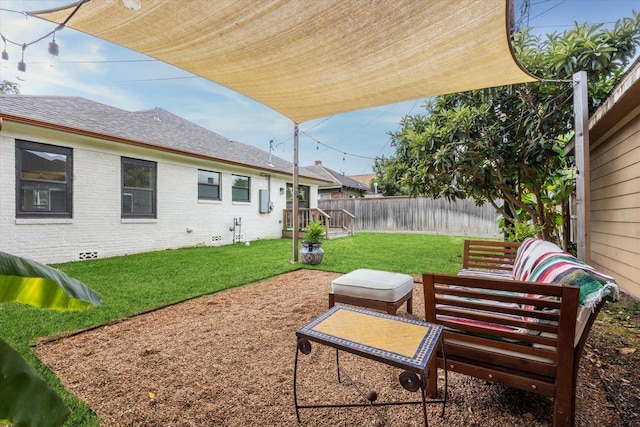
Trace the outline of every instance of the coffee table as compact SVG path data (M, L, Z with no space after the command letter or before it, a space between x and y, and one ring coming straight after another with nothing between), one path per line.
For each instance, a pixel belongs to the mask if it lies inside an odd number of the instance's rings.
M354 307L338 305L330 309L296 330L297 342L294 371L294 400L298 422L300 422L299 410L307 408L321 408L370 406L387 425L389 424L375 406L421 404L425 423L428 426L426 405L432 403L442 403L442 414L446 406L448 380L445 359L443 364L445 376L443 399L426 400L426 388L431 375L436 375L436 348L439 344L444 360L443 326ZM418 401L395 402L377 402L377 394L369 392L365 395L351 380L365 402L352 404L299 405L297 393L297 370L299 353L307 354L311 353L311 341L336 349L336 362L338 373L338 381L341 382L341 374L349 376L340 365L339 351L343 351L399 368L403 370L399 376L399 383L407 390L413 392L420 390L422 399Z

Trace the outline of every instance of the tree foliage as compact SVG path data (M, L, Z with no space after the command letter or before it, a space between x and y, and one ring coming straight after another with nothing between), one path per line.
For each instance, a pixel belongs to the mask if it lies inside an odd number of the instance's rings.
M510 222L530 222L531 229L547 240L561 241L558 234L561 217L558 206L563 206L571 193L575 176L570 158L566 158L563 150L569 138L573 121L573 91L572 74L585 69L588 74L589 107L590 113L604 100L635 54L640 37L640 15L634 11L634 17L619 20L611 30L598 25L577 24L562 34L553 33L544 37L535 36L527 29L513 34L513 49L522 65L533 74L541 78L541 82L500 87L439 96L426 102L426 113L403 117L399 131L390 133L391 143L396 149L394 157L378 159L375 165L379 187L393 191L405 189L408 194L453 200L472 197L478 205L490 203Z
M3 80L0 84L0 94L14 94L16 95L20 93L19 86L17 83L6 80Z

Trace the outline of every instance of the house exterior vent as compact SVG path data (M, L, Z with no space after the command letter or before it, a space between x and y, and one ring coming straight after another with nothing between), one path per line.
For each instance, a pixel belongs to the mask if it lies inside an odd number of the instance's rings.
M88 251L78 252L78 260L96 259L100 256L98 256L98 252L97 250L95 251Z

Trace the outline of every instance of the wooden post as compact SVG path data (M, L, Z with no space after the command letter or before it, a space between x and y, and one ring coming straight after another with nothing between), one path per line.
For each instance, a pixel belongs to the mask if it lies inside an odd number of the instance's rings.
M577 172L576 184L577 226L576 234L577 244L577 258L589 264L591 251L590 240L590 166L588 108L587 74L585 70L573 74L574 92L575 148L575 157Z
M299 221L298 216L299 206L299 202L298 198L299 192L298 188L299 184L299 155L298 151L299 145L299 125L294 122L294 140L293 163L292 213L292 225L293 229L292 244L293 248L292 259L292 263L298 262L298 231Z

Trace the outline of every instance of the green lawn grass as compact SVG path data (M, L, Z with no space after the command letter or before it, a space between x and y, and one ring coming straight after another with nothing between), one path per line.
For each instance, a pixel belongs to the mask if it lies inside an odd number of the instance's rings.
M292 263L292 241L284 239L254 241L249 247L242 244L219 247L201 247L159 251L111 258L66 263L53 266L84 282L101 295L103 305L79 312L59 312L40 310L18 304L0 304L0 335L25 357L52 385L73 411L65 426L99 426L98 417L85 405L69 393L54 375L35 356L30 345L42 338L90 327L221 290L253 282L303 267L338 272L348 272L358 268L366 268L416 274L428 271L455 273L461 266L464 237L413 234L359 233L352 237L325 241L322 246L325 251L323 263L317 266L306 266Z

